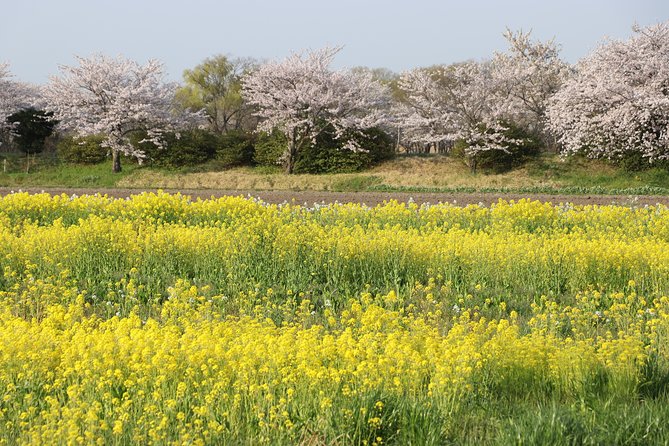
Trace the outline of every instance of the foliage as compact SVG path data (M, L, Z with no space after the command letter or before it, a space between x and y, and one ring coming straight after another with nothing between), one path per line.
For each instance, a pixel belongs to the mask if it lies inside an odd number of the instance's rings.
M241 95L241 76L253 67L254 62L244 59L230 59L225 56L219 55L207 59L191 70L184 70L184 77L185 85L176 91L177 100L180 105L194 112L204 109L211 131L221 134L231 130L253 130L255 123L251 115L252 110L244 101Z
M281 164L282 155L284 154L288 145L288 141L284 133L275 129L270 132L266 132L262 131L258 133L255 144L253 159L255 163L266 166L273 166Z
M464 140L458 140L451 151L454 156L462 156L470 165L474 162L476 167L498 173L504 172L519 167L533 158L539 155L543 144L541 140L536 133L531 133L511 122L505 123L504 137L509 141L505 146L505 150L501 150L483 151L475 155L466 156L467 152L470 148Z
M58 157L67 162L78 164L95 164L107 159L109 150L103 146L106 137L100 135L93 135L85 137L63 136L56 145L56 150Z
M135 132L130 138L134 145L145 154L145 161L150 165L164 167L171 167L190 166L203 163L215 157L218 142L217 135L205 130L187 130L176 133L172 132L165 132L161 137L163 141L161 145L157 146L148 140L146 132Z
M357 152L341 147L346 143L343 137L339 139L336 138L334 129L325 129L319 135L313 143L306 146L298 155L295 164L294 173L309 173L313 174L343 172L351 172L360 170L365 163L367 157L367 153Z
M134 133L131 138L132 142L146 154L146 159L149 165L174 168L194 166L216 159L217 165L227 167L252 164L253 160L254 140L251 134L243 131L230 130L224 134L220 135L207 130L198 129L182 131L177 133L165 133L162 138L164 142L161 148L148 141L145 133L141 132Z
M621 157L611 161L620 166L625 172L636 173L652 169L663 170L669 173L669 159L656 160L652 162L649 162L649 158L643 156L642 152L629 151L619 156Z
M583 153L592 158L623 159L630 153L638 153L650 163L669 158L669 51L669 23L665 22L645 28L634 27L635 34L626 41L608 40L587 57L579 62L576 75L553 97L548 112L550 129L559 134L566 154Z
M160 148L163 142L160 137L166 130L182 125L196 116L189 114L174 114L173 102L176 86L162 82L162 65L154 59L142 66L132 61L120 57L113 59L98 54L88 58L78 57L79 67L61 66L62 76L54 77L44 90L47 107L61 123L63 127L80 136L103 135L105 139L102 144L111 151L113 160L112 170L117 172L121 170L120 155L124 154L142 160L146 154L130 142L129 135L138 131L146 132L148 140Z
M306 147L298 157L295 167L295 173L330 173L358 171L369 167L375 163L391 158L394 154L394 147L393 142L387 134L378 128L373 128L348 136L355 140L355 144L365 151L355 151L345 148L348 142L344 137L336 139L334 129L327 129L318 136L315 143Z
M7 122L12 123L12 133L14 141L23 153L32 154L43 152L45 140L52 135L57 122L53 120L53 113L47 112L33 108L27 108L14 113L7 118Z
M390 137L380 129L373 128L337 138L334 128L326 128L316 139L314 143L305 146L297 157L294 169L294 173L309 173L313 174L345 172L352 172L367 168L374 164L391 158L394 154L394 145ZM284 134L276 131L270 134L263 133L257 138L254 158L259 164L268 165L276 165L281 163L281 158L287 143ZM364 149L364 151L356 151L347 149L348 139L355 139L355 144Z
M387 117L381 110L387 100L387 90L368 73L357 73L350 71L332 71L328 67L340 48L326 48L304 54L293 54L283 61L265 63L243 78L243 93L247 101L258 109L257 115L262 119L258 129L268 132L275 130L281 131L286 136L287 146L282 158L288 173L293 173L299 153L314 142L321 133L329 129L334 129L334 139L341 139L344 135L381 125ZM359 151L354 139L348 138L345 148Z
M369 165L378 163L392 159L395 155L395 143L391 136L382 129L375 127L367 130L355 136L358 140L358 144L365 149L369 157L369 164L364 167L369 167Z
M251 134L241 130L231 130L217 138L216 158L226 166L249 165L254 164L254 153L255 149L254 145L256 140Z

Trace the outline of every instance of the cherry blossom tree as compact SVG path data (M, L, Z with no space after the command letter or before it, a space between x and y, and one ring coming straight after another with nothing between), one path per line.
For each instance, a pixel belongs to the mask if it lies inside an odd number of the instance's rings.
M60 125L80 136L104 135L103 145L111 150L113 172L121 172L121 154L137 157L141 162L145 154L130 142L129 135L137 131L146 131L148 140L161 147L161 136L165 131L177 128L193 116L185 114L176 114L173 107L176 85L163 82L163 68L160 62L153 60L144 65L120 57L112 58L97 54L87 58L77 57L79 66L61 66L61 75L52 77L44 92L48 110L53 112Z
M8 128L10 124L7 122L7 118L14 113L24 108L28 107L32 104L34 93L31 88L27 85L13 80L7 63L0 63L0 130Z
M639 154L650 162L669 158L669 21L645 28L634 27L635 34L627 41L607 40L577 65L577 73L551 100L547 112L550 128L559 134L566 153L585 152L589 157L615 159L631 153Z
M334 129L336 139L344 139L353 133L381 125L388 118L383 109L388 100L388 91L368 73L364 73L342 70L333 71L328 66L341 48L329 48L292 54L284 60L265 63L244 77L242 81L244 95L248 103L258 108L257 114L261 119L258 129L270 132L276 128L287 137L288 145L282 158L288 173L292 173L298 154L326 130ZM345 149L364 150L355 143L354 139L348 138Z
M510 121L531 131L543 136L546 143L550 136L545 134L546 110L549 98L557 92L565 81L570 77L572 71L570 66L559 58L560 48L553 40L544 42L531 40L531 32L518 31L514 32L508 30L503 34L509 45L508 51L496 53L492 59L493 75L498 86L497 99L500 112Z
M472 169L476 169L477 155L485 151L494 150L507 151L508 144L518 142L504 135L508 127L504 122L502 112L497 106L496 96L500 85L493 76L490 62L475 62L471 61L447 66L438 66L427 69L421 68L412 70L403 74L399 82L399 87L403 93L403 100L396 111L397 117L401 122L405 140L430 144L444 143L450 145L460 139L466 143L465 154Z
M0 146L5 142L15 140L16 136L15 132L18 124L12 119L15 114L31 107L39 106L40 102L39 89L31 85L14 80L9 70L9 65L5 63L0 63Z

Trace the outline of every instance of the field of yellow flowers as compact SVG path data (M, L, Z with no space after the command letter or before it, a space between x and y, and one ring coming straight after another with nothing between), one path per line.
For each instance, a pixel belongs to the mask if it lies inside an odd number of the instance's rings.
M497 203L490 207L388 203L372 208L359 205L268 205L252 199L230 197L197 201L178 195L144 193L124 200L97 196L72 197L17 193L0 198L0 444L286 444L290 445L569 444L668 444L669 436L669 209L662 207L578 207L527 201Z

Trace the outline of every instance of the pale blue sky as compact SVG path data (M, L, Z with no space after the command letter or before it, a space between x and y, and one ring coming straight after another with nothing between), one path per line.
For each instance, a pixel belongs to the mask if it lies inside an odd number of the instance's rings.
M215 54L261 58L282 58L292 50L320 47L327 44L346 46L335 62L340 67L360 66L385 67L398 72L415 67L490 57L494 51L506 47L502 34L505 28L532 30L535 38L546 39L554 37L562 46L564 59L574 63L595 47L605 37L624 38L630 35L632 23L647 25L669 19L669 0L574 0L550 1L508 0L414 1L374 0L238 0L234 1L222 0L0 0L2 15L0 23L0 61L9 62L11 70L19 80L42 83L58 71L58 64L73 64L73 56L101 52L113 56L121 54L142 62L152 57L164 61L169 80L180 80L182 71Z

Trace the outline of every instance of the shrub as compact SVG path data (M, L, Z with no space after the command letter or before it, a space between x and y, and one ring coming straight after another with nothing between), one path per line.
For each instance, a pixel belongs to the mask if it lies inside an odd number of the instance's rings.
M231 130L217 137L216 158L221 161L223 165L227 166L242 165L249 165L254 163L254 139L252 135L246 132L239 130Z
M475 156L475 160L468 159L468 165L475 161L475 167L498 173L504 172L520 166L527 162L530 159L540 154L542 143L539 136L519 126L509 123L505 123L509 128L503 133L506 138L521 141L516 144L508 144L506 148L508 152L501 150L490 150L478 152ZM461 158L466 158L466 150L468 146L466 142L462 140L457 140L451 150L452 157Z
M317 137L315 143L301 150L296 160L294 173L310 173L315 174L359 171L383 160L391 158L394 154L393 142L389 135L379 129L374 128L367 130L361 134L348 136L353 139L366 151L354 151L343 148L350 139L345 136L339 139L335 138L334 129L330 129L323 132ZM261 134L256 143L254 160L258 163L264 165L275 165L280 164L282 155L286 148L287 142L285 136L277 131L270 134Z
M319 135L314 143L299 152L296 160L294 169L295 173L310 173L314 174L323 173L348 172L360 170L367 163L368 153L356 152L342 148L344 141L335 139L333 130L326 130Z
M59 141L56 147L56 151L59 158L67 162L82 164L95 164L104 161L107 157L108 149L100 145L105 140L105 136L92 136L82 137L66 136Z
M280 164L282 155L286 149L288 142L284 134L279 131L275 130L271 133L261 132L256 139L253 157L254 162L260 165L269 166L275 166Z
M395 142L391 136L380 128L370 128L357 138L361 147L367 148L371 164L391 159L395 156Z
M626 153L619 158L613 160L614 163L620 165L626 172L638 172L654 168L659 168L669 170L669 160L656 160L651 163L647 157L644 157L642 153L637 151L631 151Z
M132 135L131 139L135 145L145 153L147 163L157 166L164 167L171 167L190 166L203 163L211 159L215 156L218 142L216 136L209 132L202 130L190 130L177 133L168 133L163 135L164 147L159 147L151 142L140 142L147 136L142 132L138 132Z
M520 142L516 144L509 144L507 147L508 153L500 150L493 150L481 153L478 157L478 165L484 169L489 169L495 172L504 172L520 166L540 153L542 146L539 136L520 127L513 124L507 124L510 128L504 132L504 136L511 139L519 140Z

